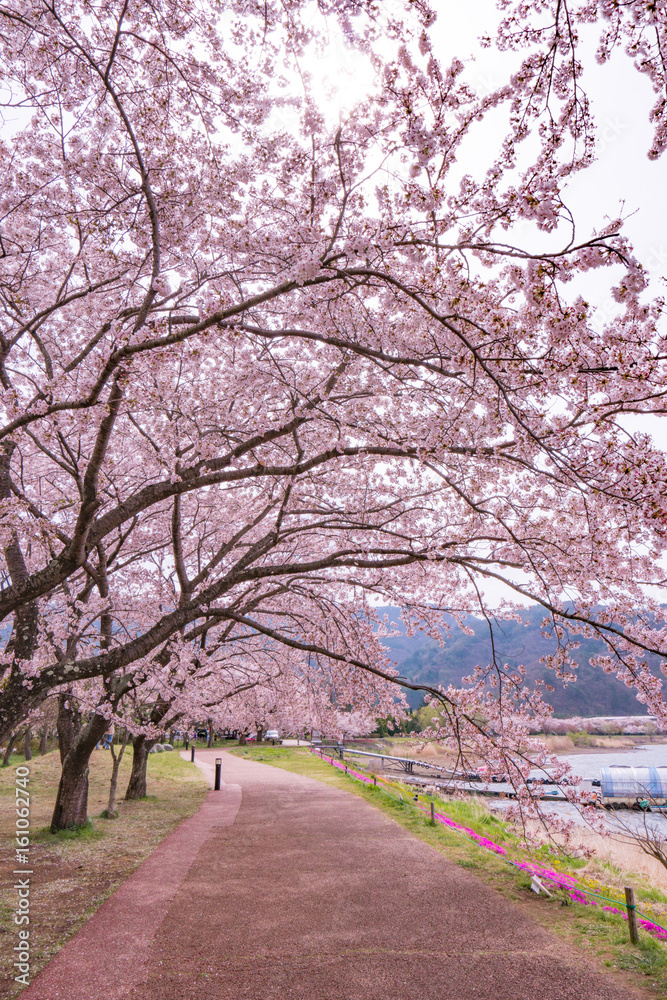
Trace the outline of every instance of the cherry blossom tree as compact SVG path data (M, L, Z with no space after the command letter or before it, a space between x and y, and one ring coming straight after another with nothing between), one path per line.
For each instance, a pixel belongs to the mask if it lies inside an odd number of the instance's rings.
M595 124L585 86L581 36L587 34L597 39L596 60L602 64L608 62L617 49L621 49L632 59L636 69L647 77L657 98L648 116L654 127L654 138L647 155L653 160L661 156L667 146L667 64L665 57L667 42L667 11L662 0L545 0L531 3L510 1L502 4L504 14L498 31L493 38L487 36L483 41L502 50L530 50L512 81L515 92L513 108L525 135L540 118L555 142L565 129L579 145L578 156L586 166L595 156ZM545 119L544 108L550 111Z
M665 652L664 612L646 597L645 585L659 581L665 529L666 457L647 436L628 434L624 415L660 411L665 386L661 301L646 296L647 276L615 219L579 236L566 203L566 178L589 165L592 148L578 111L585 104L577 73L568 74L576 33L561 37L565 3L542 3L555 19L550 35L531 29L532 7L513 5L501 30L500 45L546 45L551 64L532 52L518 75L491 94L478 98L463 78L461 62L440 66L428 33L434 14L425 3L319 0L280 4L49 0L4 0L0 5L3 101L16 126L4 143L0 240L2 297L0 471L4 573L0 613L13 627L3 657L0 734L7 734L50 692L94 677L147 676L182 648L237 648L260 641L300 653L313 673L337 667L355 705L377 703L380 682L397 676L378 642L392 629L373 610L381 603L404 607L404 625L446 638L441 614L486 614L485 583L504 583L509 615L525 600L541 603L556 646L549 666L568 680L576 634L598 634L608 645L600 669L619 672L654 714L665 717L661 688L645 657ZM528 766L518 751L530 717L547 713L541 694L495 658L461 691L433 691L448 712L447 737L492 755L495 767ZM369 91L332 123L322 108L311 72L333 32L376 77ZM656 27L651 9L587 4L588 19L612 13L632 49ZM593 331L593 307L574 290L592 274L606 283L618 313L601 334ZM505 141L481 154L477 136L496 113L508 119ZM653 47L651 79L662 81Z
M267 730L276 729L282 734L298 734L315 729L326 736L365 735L375 729L377 714L387 713L388 706L398 718L404 717L406 704L393 685L381 679L375 679L374 686L365 688L362 697L352 674L324 658L317 666L298 655L287 656L279 647L263 651L263 669L261 673L255 668L256 683L221 701L212 710L212 721L217 728L237 729L246 734L255 729L260 742Z

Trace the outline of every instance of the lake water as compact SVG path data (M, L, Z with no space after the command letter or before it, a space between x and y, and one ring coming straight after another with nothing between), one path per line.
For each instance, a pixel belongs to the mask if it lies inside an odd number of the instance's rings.
M633 767L652 766L667 766L667 744L648 744L650 745L623 749L616 752L593 752L582 754L562 754L563 759L567 760L576 775L584 779L596 779L600 777L600 768L618 765L628 765Z

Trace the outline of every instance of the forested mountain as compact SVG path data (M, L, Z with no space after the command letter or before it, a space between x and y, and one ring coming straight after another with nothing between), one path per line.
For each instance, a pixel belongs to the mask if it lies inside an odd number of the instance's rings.
M615 677L589 665L589 657L605 652L602 642L580 638L580 647L572 657L579 665L577 682L565 686L540 662L540 658L556 650L555 640L542 635L540 624L544 617L544 610L536 605L524 610L523 617L525 624L513 621L498 622L495 628L495 644L498 658L512 666L525 664L529 683L541 678L554 685L555 690L546 696L554 707L554 714L559 717L646 714L644 706L637 702L633 691ZM475 631L474 637L464 634L452 620L451 636L442 649L437 642L420 633L413 638L399 636L383 640L402 674L409 679L435 685L460 685L461 678L472 673L476 665L490 663L491 651L488 626L485 620L469 617L465 624ZM388 607L382 610L400 627L400 609ZM413 708L422 703L419 694L408 694Z

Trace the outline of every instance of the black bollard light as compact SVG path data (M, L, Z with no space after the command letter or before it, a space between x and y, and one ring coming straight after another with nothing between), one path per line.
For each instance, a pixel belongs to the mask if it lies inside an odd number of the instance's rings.
M215 779L214 790L221 790L221 774L222 758L215 758Z
M191 762L194 762L195 760L195 746L192 746L191 751Z

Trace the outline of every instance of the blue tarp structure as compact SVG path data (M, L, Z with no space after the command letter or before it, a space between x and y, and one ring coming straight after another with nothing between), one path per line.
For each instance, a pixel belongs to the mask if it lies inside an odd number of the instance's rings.
M667 798L667 766L653 767L634 767L621 765L600 768L601 793L604 797L623 798L634 798L639 797L661 799Z

